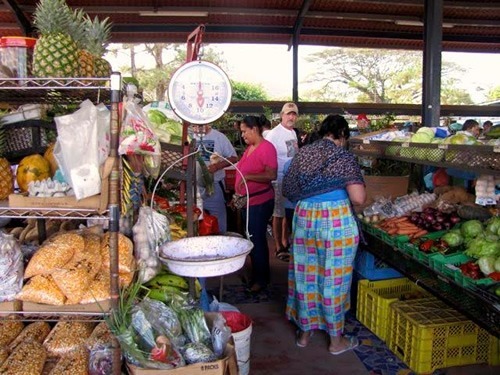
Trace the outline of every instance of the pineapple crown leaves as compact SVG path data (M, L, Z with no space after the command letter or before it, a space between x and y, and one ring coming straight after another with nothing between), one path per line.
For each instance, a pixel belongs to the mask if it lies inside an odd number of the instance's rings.
M68 26L68 33L76 43L79 49L87 49L87 40L88 36L86 34L86 20L88 16L84 10L79 8L80 9L75 9L72 13L71 21Z
M89 52L95 56L102 57L106 51L111 35L111 31L112 25L108 17L101 21L99 20L97 16L92 19L88 15L85 20L85 31L87 38L87 42L86 47Z
M38 4L34 13L33 23L40 35L56 34L60 33L67 34L67 29L69 28L73 18L73 13L64 0L41 0Z

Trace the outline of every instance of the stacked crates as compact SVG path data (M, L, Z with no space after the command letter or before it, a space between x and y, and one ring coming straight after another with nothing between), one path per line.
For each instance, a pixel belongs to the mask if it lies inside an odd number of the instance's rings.
M388 338L390 326L389 320L390 314L390 304L396 301L427 297L430 295L427 292L406 278L398 278L400 279L383 280L379 281L359 280L358 287L356 314L357 318L360 322L377 335L380 339L385 340Z
M434 370L447 367L481 363L487 363L493 365L499 364L500 360L499 340L492 336L486 331L439 300L431 298L418 300L395 302L390 306L390 326L387 339L389 349L393 352L413 370L418 374L432 373Z

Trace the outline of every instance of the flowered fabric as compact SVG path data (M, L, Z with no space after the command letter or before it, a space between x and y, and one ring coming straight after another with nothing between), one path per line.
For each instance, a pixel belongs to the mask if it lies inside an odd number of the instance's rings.
M325 139L321 139L311 144L304 146L292 160L290 167L284 176L282 193L287 198L293 202L327 192L339 189L343 189L350 184L362 184L364 183L360 168L356 160L355 156L348 151L335 145L332 141Z
M352 212L349 199L341 199L333 201L324 201L302 200L296 205L293 223L293 242L289 266L288 289L288 297L286 311L288 319L294 321L301 330L305 331L318 329L326 331L330 336L337 336L342 333L344 326L344 314L350 307L350 300L349 295L352 276L353 264L359 240L358 227Z

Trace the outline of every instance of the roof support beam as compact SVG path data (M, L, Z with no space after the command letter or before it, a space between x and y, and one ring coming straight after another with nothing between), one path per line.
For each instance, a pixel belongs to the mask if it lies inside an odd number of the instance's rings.
M423 76L422 117L422 122L424 126L431 127L439 127L440 119L441 70L442 34L443 0L425 0L424 44L423 63Z
M300 36L301 29L307 12L310 6L311 0L303 0L301 8L295 22L293 29L292 42L293 48L292 55L293 53L292 62L292 100L297 103L298 99L298 51Z
M30 36L33 32L33 28L30 22L25 16L23 12L15 0L2 0L6 7L12 11L15 17L17 23L22 30L24 35L26 36Z

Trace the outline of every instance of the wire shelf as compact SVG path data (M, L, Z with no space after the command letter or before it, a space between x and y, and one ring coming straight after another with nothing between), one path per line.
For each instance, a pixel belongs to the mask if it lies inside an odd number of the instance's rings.
M83 209L49 208L34 208L12 207L8 206L8 201L0 201L0 216L5 217L16 218L20 217L24 218L65 219L84 219L92 217L92 219L109 220L108 211L102 212L92 209Z
M95 103L109 101L110 95L109 78L89 78L85 79L79 78L20 78L0 79L0 100L12 104L24 104L32 102L43 103L79 103L86 99L88 99Z
M350 140L350 148L353 153L360 156L381 157L388 159L401 161L418 164L449 168L456 168L469 171L494 175L500 175L500 147L488 145L468 145L434 144L402 142L384 141L374 141L364 138L356 137Z

